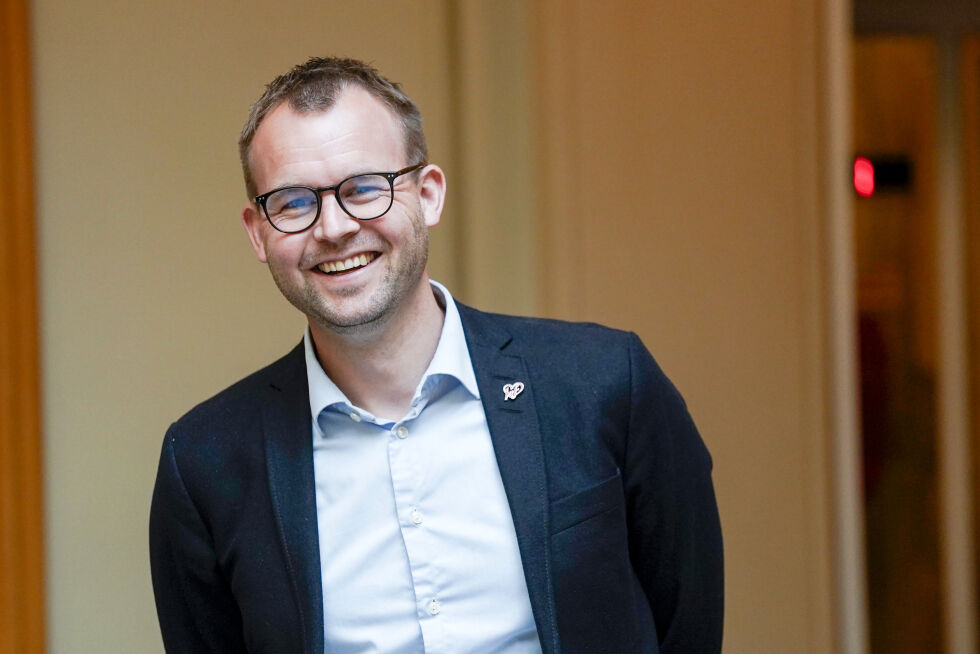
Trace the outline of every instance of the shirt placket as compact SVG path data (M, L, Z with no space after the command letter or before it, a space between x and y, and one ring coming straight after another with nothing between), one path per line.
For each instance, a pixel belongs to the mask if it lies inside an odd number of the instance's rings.
M445 624L447 608L440 597L440 579L437 557L438 553L428 531L428 517L421 486L424 476L419 469L419 448L416 419L424 403L416 400L410 413L402 420L393 424L389 431L388 453L393 493L399 525L406 551L416 599L416 611L427 654L434 654L445 651L446 635Z

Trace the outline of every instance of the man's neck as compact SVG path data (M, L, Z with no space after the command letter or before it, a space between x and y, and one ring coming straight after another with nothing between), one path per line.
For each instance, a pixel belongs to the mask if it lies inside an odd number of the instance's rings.
M424 280L417 291L380 324L364 330L346 331L333 330L310 323L311 333L318 360L330 378L353 404L379 417L398 419L408 412L416 389L437 348L444 319L444 310L440 306L428 281Z

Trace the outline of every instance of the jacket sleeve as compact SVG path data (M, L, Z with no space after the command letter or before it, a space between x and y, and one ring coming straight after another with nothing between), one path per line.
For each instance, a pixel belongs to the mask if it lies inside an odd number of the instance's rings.
M711 654L721 652L723 610L723 562L721 528L711 478L712 461L681 397L635 334L630 335L630 413L625 455L624 485L626 496L631 560L651 607L662 654Z
M245 652L240 612L218 564L213 543L206 524L187 491L178 466L175 451L175 429L172 425L164 441L150 511L150 552L152 580L158 616L166 651L184 654Z

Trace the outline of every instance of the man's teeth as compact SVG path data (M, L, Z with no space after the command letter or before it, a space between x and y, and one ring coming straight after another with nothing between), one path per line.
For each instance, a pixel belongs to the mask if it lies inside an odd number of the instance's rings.
M319 267L322 272L340 272L367 265L371 261L377 256L373 254L362 254L354 256L342 261L328 262L320 265Z

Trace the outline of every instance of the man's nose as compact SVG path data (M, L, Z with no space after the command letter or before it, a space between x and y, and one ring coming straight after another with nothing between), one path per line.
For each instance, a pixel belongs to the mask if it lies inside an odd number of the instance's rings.
M320 240L335 242L343 241L359 231L360 227L360 221L352 217L343 210L332 193L326 193L322 196L320 215L313 227L314 237Z

